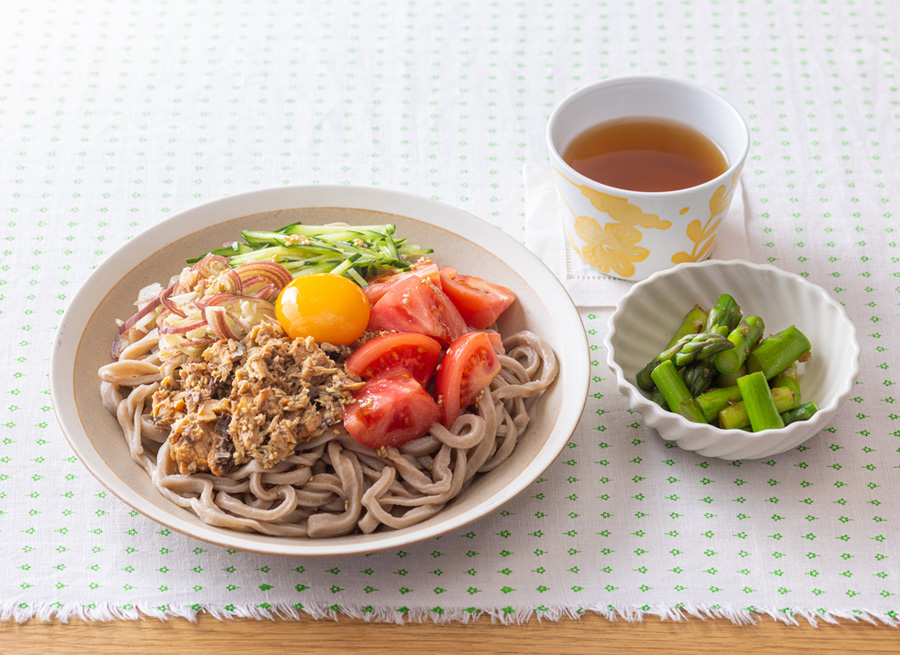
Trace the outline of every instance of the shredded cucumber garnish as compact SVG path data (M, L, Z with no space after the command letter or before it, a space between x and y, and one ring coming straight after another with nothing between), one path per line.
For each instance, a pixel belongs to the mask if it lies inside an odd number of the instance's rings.
M210 252L227 258L233 267L252 261L271 261L279 263L289 270L294 277L316 273L331 273L341 275L364 287L371 278L384 274L409 270L416 258L434 251L407 243L405 239L394 238L395 224L361 226L328 225L324 226L295 223L271 232L252 230L242 230L243 243L237 242ZM202 256L187 260L187 263L196 263Z

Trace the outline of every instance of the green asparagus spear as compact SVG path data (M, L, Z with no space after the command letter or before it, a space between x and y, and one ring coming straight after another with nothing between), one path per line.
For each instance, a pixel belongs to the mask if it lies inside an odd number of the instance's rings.
M709 359L695 361L685 366L682 372L683 379L691 395L696 398L710 387L712 381L716 374L716 369L710 363Z
M710 310L707 321L705 331L713 333L722 334L726 336L738 325L742 317L741 310L734 298L728 294L721 294L715 306Z
M769 387L785 387L789 389L794 393L795 401L798 405L802 402L802 398L799 385L798 370L796 363L793 363L783 371L772 378L769 382Z
M658 388L654 388L651 394L651 400L659 405L663 410L668 410L668 405L664 397Z
M726 429L741 429L751 425L747 411L745 402L741 401L727 406L720 410L718 414L719 427ZM794 407L794 398L789 389L782 387L777 387L770 390L770 394L776 408L780 412L786 412Z
M793 422L807 420L811 418L818 410L818 409L814 401L810 401L794 408L781 413L781 417L785 425L788 425Z
M747 359L747 367L750 372L761 371L767 380L782 372L792 363L800 359L810 351L811 345L807 338L797 327L793 325L778 333L763 339L750 353Z
M658 364L656 358L650 362L640 371L638 373L636 377L636 382L638 387L646 391L650 391L655 388L655 384L652 379L651 374Z
M704 359L734 346L726 337L718 334L700 333L686 335L674 345L661 353L638 373L636 380L639 387L649 391L654 387L651 372L662 362L672 360L677 368L683 367L697 359Z
M717 387L725 387L737 385L737 379L747 374L746 366L742 365L734 374L719 374L717 377L715 382Z
M674 352L672 360L676 367L680 368L696 360L704 360L723 351L735 348L734 344L722 335L711 333L700 333L685 337L673 348Z
M701 331L706 323L708 315L699 305L695 305L686 315L681 324L667 345L666 349L671 348L683 337L690 334L695 334Z
M666 360L653 369L651 373L652 379L665 399L670 409L678 413L690 421L701 423L706 422L702 411L697 403L691 396L681 376L670 359Z
M758 371L738 379L738 383L751 425L754 432L784 427L784 423L776 407L766 380L762 372Z
M740 401L742 397L738 386L736 385L712 389L696 397L697 402L703 412L704 416L708 422L713 421L717 416L720 410Z
M699 305L695 305L685 316L664 350L668 350L674 346L685 336L699 332L705 324L707 319L707 313ZM655 387L649 374L658 363L655 357L642 371L638 373L637 380L638 386L643 389L649 391Z
M728 340L735 344L734 348L715 355L714 363L719 372L727 374L734 373L742 366L750 351L758 342L764 332L764 322L759 316L747 316L741 320L739 325L728 334Z

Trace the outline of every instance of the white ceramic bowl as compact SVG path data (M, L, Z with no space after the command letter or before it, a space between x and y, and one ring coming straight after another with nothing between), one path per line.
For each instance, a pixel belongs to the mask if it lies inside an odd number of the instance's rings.
M859 350L854 328L841 307L822 289L798 276L774 267L735 260L685 264L660 272L637 284L621 299L611 319L606 339L608 364L616 376L619 390L627 396L633 409L641 413L645 424L655 429L662 438L701 455L731 460L767 457L794 448L826 427L849 394L859 372ZM785 428L754 433L737 430L723 430L712 425L693 423L675 413L663 410L635 385L636 374L663 349L691 307L697 303L708 310L722 293L730 293L746 315L759 315L765 323L765 334L771 334L794 324L810 339L812 358L799 366L802 401L814 400L820 410L811 420L792 423Z
M750 144L749 130L740 112L722 96L692 81L652 76L609 78L582 88L560 102L549 117L546 135L554 181L566 208L559 213L563 226L574 251L589 265L608 275L632 281L645 279L654 272L671 268L674 262L706 260L714 245L725 215L731 203ZM640 116L674 121L697 130L715 143L725 156L729 167L715 178L694 187L654 192L619 189L583 175L569 165L562 156L574 140L587 129L605 122Z
M517 241L479 219L453 207L408 194L371 188L336 186L282 187L233 196L184 211L130 240L97 267L73 299L60 325L51 358L51 390L55 412L71 446L90 472L121 499L150 518L180 532L214 544L263 553L296 556L328 556L364 553L403 546L454 530L492 512L526 488L556 459L577 425L586 399L590 372L587 339L578 313L563 287L541 261ZM336 220L353 224L396 223L397 234L420 246L433 248L435 260L514 289L519 299L498 321L503 334L527 328L550 342L560 362L560 376L536 404L531 423L509 458L494 470L480 476L440 512L420 524L405 529L325 539L282 538L236 531L203 524L195 515L163 497L131 457L117 422L101 405L97 368L109 361L110 344L115 333L114 319L129 316L139 288L153 281L164 281L184 266L184 260L239 237L241 228L274 229L298 220L315 225Z

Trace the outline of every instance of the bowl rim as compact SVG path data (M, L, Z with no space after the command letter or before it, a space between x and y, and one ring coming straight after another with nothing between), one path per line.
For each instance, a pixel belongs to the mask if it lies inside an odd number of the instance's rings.
M674 412L664 410L651 400L630 380L626 377L622 368L616 360L613 340L617 331L616 319L621 316L622 309L631 298L662 278L681 275L686 271L708 268L739 268L772 274L800 285L834 309L849 329L850 337L849 342L851 370L844 383L829 403L823 407L808 421L798 421L782 428L774 428L752 433L743 433L743 437L752 441L774 436L782 436L784 441L790 441L798 432L809 431L810 437L821 431L847 399L859 375L859 361L861 350L857 340L855 324L850 320L842 306L821 287L796 274L769 264L761 264L739 259L684 263L654 273L646 279L638 282L619 300L608 322L608 330L603 342L607 352L607 363L616 376L618 387L628 398L633 408L641 413L646 423L652 427L667 423L694 434L705 433L719 437L734 436L734 432L705 423L695 423Z
M582 185L606 191L624 193L633 198L679 197L706 188L712 189L720 186L741 170L746 160L751 143L749 126L743 115L731 101L716 91L695 81L682 78L653 75L636 75L607 78L591 83L574 91L558 102L551 111L544 132L544 139L553 166ZM717 104L740 125L741 139L740 153L723 173L710 180L694 186L666 191L641 191L621 188L599 182L575 170L563 157L565 148L557 147L554 133L562 115L573 103L600 90L617 90L627 92L628 87L636 85L656 85L660 87L677 88L703 97L708 101Z
M256 553L289 556L329 556L363 554L410 545L445 534L488 515L522 492L556 460L578 425L586 402L590 380L589 351L586 331L577 309L563 285L536 255L503 231L462 209L414 194L375 187L343 185L296 185L254 190L194 205L150 226L108 255L86 278L71 299L55 335L49 364L51 403L59 425L71 448L91 474L120 500L159 524L207 543ZM327 539L312 540L264 535L192 523L151 502L125 482L97 450L80 418L72 381L78 347L94 312L113 287L140 263L187 236L237 218L283 209L325 207L390 213L442 229L464 239L476 235L479 243L516 271L528 269L528 284L538 290L547 310L561 319L557 323L563 330L558 357L569 397L577 400L563 404L547 438L529 462L501 489L483 502L455 517L418 530L419 526L376 533L374 540L332 546Z

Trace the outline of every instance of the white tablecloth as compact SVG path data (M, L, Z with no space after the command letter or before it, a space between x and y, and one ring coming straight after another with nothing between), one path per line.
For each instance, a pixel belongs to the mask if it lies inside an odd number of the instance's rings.
M610 616L717 614L744 621L767 612L783 620L854 617L893 622L898 608L898 439L898 256L896 224L898 182L897 4L828 1L763 4L665 0L658 3L430 3L333 1L185 2L9 0L0 4L0 489L0 615L108 618L210 612L222 617L348 613L392 621L466 619L485 613L508 622L597 611ZM351 558L286 559L229 551L171 532L137 514L103 489L73 455L55 421L48 392L48 354L59 317L91 269L127 239L183 208L244 190L290 184L333 183L393 187L442 200L479 216L525 242L523 164L545 161L544 129L551 107L568 93L595 80L634 73L695 79L728 97L748 119L753 141L743 178L750 257L804 275L841 301L858 328L863 371L851 399L828 429L796 450L767 460L727 463L668 447L632 413L616 390L601 347L608 311L584 309L595 373L584 418L562 456L528 491L496 513L460 531L401 550Z

